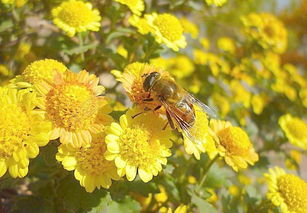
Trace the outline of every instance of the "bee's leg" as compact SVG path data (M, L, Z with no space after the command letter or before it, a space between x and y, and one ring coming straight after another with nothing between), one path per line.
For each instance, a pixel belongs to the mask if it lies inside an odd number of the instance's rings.
M168 121L163 129L164 131L165 129L166 128L169 123L171 125L169 126L173 129L175 129L173 121L171 118L171 117L168 111L166 111L166 114Z
M133 119L138 116L142 114L147 111L150 111L150 108L146 107L145 106L144 111L138 113L130 117L134 118Z
M154 100L153 98L147 98L142 100L144 102L150 102Z
M161 105L157 106L154 110L155 111L159 110L162 106L163 105Z

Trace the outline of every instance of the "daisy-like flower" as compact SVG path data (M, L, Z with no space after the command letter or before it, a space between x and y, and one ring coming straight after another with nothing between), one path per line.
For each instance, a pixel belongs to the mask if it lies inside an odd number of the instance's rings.
M244 26L243 31L250 40L255 42L263 48L266 49L270 49L277 53L283 53L287 46L287 32L282 22L277 19L274 15L267 13L251 13L241 18Z
M291 174L287 174L284 170L278 167L272 168L274 169L269 169L269 173L265 174L266 179L268 184L268 188L267 198L276 206L280 207L283 213L306 213L307 207L307 183L303 180L297 176Z
M134 118L131 117L142 111L142 110L135 108L130 110L124 115L120 116L120 122L118 123L113 122L107 132L108 132L105 140L107 144L107 151L105 155L107 160L114 160L119 176L126 176L129 181L133 181L138 173L141 180L148 182L162 170L162 165L166 165L167 159L171 154L170 147L173 145L169 139L171 136L171 130L168 128L162 130L165 124L165 120L151 112L144 113Z
M132 12L133 13L139 16L141 15L145 8L144 1L145 0L114 0L122 4L127 5Z
M38 60L33 62L25 68L21 75L17 76L16 77L16 78L11 80L11 86L19 88L27 88L39 83L43 81L47 81L49 82L53 81L56 74L57 73L61 73L61 74L65 73L68 69L65 65L60 62L56 60L50 59L45 59L43 60Z
M39 152L39 146L45 146L49 141L49 135L51 128L51 124L44 119L43 115L36 110L36 94L27 90L16 91L16 89L0 88L0 163L0 178L6 173L7 169L13 178L22 177L26 176L28 172L29 159L37 156Z
M205 0L206 3L210 6L214 5L215 6L220 6L224 5L227 1L228 0Z
M122 72L114 70L112 72L116 77L118 81L122 82L124 88L132 102L135 103L144 108L148 108L152 110L154 109L161 104L157 97L154 96L150 97L154 99L155 100L148 102L144 102L143 100L149 97L149 92L145 92L143 87L144 77L145 76L150 73L154 72L158 72L162 75L170 75L166 72L159 68L149 64L136 62L135 63L129 64L124 70L124 72ZM161 112L160 110L157 112Z
M75 178L79 181L81 186L85 187L87 192L93 192L96 188L100 189L100 187L107 188L111 186L112 180L118 180L119 178L116 167L114 163L105 159L104 155L107 149L104 141L105 137L105 133L100 133L93 136L92 144L88 147L75 148L69 145L65 145L63 144L59 146L57 156L56 154L56 159L62 163L64 168L69 171L74 171Z
M131 16L128 20L131 25L137 28L139 33L143 35L147 34L153 31L153 29L149 24L145 18L142 18L136 15L132 15L134 16Z
M104 97L99 97L105 89L101 86L98 86L99 79L94 75L90 75L87 71L82 71L76 74L68 71L63 74L58 74L53 82L42 82L35 87L42 96L43 102L40 107L45 112L47 119L51 121L53 125L51 140L56 139L60 137L60 142L64 144L70 144L74 147L88 146L92 140L91 133L97 133L104 131L104 127L112 120L112 116L106 115L111 112L111 108Z
M152 29L152 32L157 42L161 44L163 43L164 44L175 51L178 51L180 47L181 48L185 48L186 46L186 40L183 34L184 30L183 27L180 22L176 17L172 15L167 13L161 14L151 13L153 14L149 14L145 15L145 18Z
M68 0L70 1L65 1L61 3L61 5L57 7L52 10L53 20L56 25L60 28L67 33L68 36L72 37L78 32L82 32L90 30L93 31L98 31L101 25L100 21L101 17L97 9L92 9L92 3L75 0Z
M195 114L195 122L193 126L189 129L190 134L196 139L192 141L189 138L184 135L184 145L185 149L188 154L193 154L199 161L200 157L200 153L205 152L209 155L210 159L213 159L218 152L217 151L215 147L215 143L213 139L211 130L209 127L209 122L206 114L199 106L195 105L194 104Z
M216 136L215 138L216 142L216 147L218 152L220 156L224 157L226 163L230 166L236 171L240 168L247 168L248 164L253 165L258 160L258 156L254 149L252 144L248 136L244 130L239 127L232 126L230 122L212 119L210 122L211 129L215 132Z
M291 116L290 114L288 114L281 116L279 119L279 124L284 132L286 136L292 144L307 150L307 125L304 121L299 118Z

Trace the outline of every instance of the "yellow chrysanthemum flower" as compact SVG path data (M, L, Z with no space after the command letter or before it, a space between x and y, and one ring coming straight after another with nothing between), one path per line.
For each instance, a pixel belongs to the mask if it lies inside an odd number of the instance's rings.
M228 74L230 70L229 64L224 60L216 55L212 53L203 52L202 50L197 49L193 51L194 59L194 60L196 64L204 65L209 67L210 69L210 70L214 76L218 76L220 72Z
M92 9L92 3L75 0L68 0L70 1L65 1L61 3L61 5L57 7L52 10L53 20L56 25L60 28L67 33L68 36L72 37L78 32L82 32L90 30L93 31L98 31L101 25L100 21L101 17L97 9Z
M184 30L184 29L179 20L174 16L170 14L164 13L165 14L161 14L151 13L153 14L149 14L145 15L145 18L152 29L151 33L152 32L157 42L161 44L163 43L164 44L175 51L178 51L180 47L181 48L185 48L187 43L185 38L183 34Z
M200 43L204 49L208 50L210 47L210 42L208 38L201 38L200 41Z
M240 168L247 168L248 164L252 165L258 160L258 156L254 149L254 148L248 136L244 130L239 127L232 126L230 122L212 119L210 122L210 128L214 131L216 135L215 140L216 138L216 145L218 153L224 158L226 163L230 166L236 171Z
M18 8L21 7L22 7L26 4L28 0L2 0L0 1L4 4L13 5Z
M140 178L145 182L148 182L162 170L162 165L166 165L168 156L172 155L169 148L173 145L169 139L171 136L171 130L168 128L161 130L165 124L165 120L151 112L144 113L138 116L133 119L132 116L142 111L136 108L130 110L124 115L120 116L120 123L112 123L105 140L107 144L107 151L105 155L107 160L114 160L117 167L118 174L121 176L127 175L126 176L129 181L133 181L138 173Z
M287 46L287 32L282 22L277 19L274 15L267 13L250 13L250 14L241 18L244 26L243 31L248 38L249 39L256 42L264 49L270 49L278 53L283 53Z
M232 54L235 52L236 48L234 41L230 38L226 37L222 37L218 39L217 44L218 48L226 52L228 52Z
M58 74L56 78L53 82L42 82L35 87L39 91L43 98L43 102L41 105L42 110L45 112L47 119L52 122L53 126L51 137L52 140L60 137L60 142L64 144L70 144L75 147L88 146L92 140L91 133L98 133L104 130L105 125L107 125L112 121L112 117L106 114L111 113L111 108L104 97L99 97L105 89L101 86L98 86L99 79L94 75L90 75L87 71L82 71L76 74L68 71L63 74Z
M196 25L192 22L186 18L181 18L180 20L182 27L183 25L184 33L186 33L190 34L193 39L197 39L197 38L199 35L199 30L197 26L198 25Z
M38 60L33 62L25 68L25 69L20 76L16 76L16 78L11 80L11 86L19 88L27 88L40 83L43 81L52 82L54 79L57 73L61 73L61 74L65 73L68 69L65 65L60 62L56 60L50 59L45 59L43 60Z
M124 72L116 71L118 70L113 70L112 72L116 77L118 81L122 82L124 88L127 93L127 94L132 102L137 104L143 108L148 108L153 110L154 109L161 104L157 98L153 96L154 101L148 102L144 102L143 100L147 98L149 94L149 93L144 91L143 85L144 77L141 77L152 72L158 72L162 75L170 75L166 72L159 68L149 64L136 62L125 67ZM161 112L162 109L157 111L157 112Z
M45 146L49 141L49 135L51 128L51 124L44 119L43 115L36 110L36 94L27 90L17 91L16 89L0 88L0 163L0 178L6 173L7 169L13 178L22 177L26 176L28 172L29 159L37 156L39 152L39 146Z
M281 116L279 119L279 124L285 133L286 137L290 140L288 141L293 144L306 150L307 150L307 125L304 121L299 118L291 116L290 114L288 114Z
M145 9L144 0L114 0L122 4L127 5L132 12L137 15L140 16L144 10Z
M297 176L291 174L287 174L284 170L278 167L273 168L275 169L269 169L269 173L265 174L266 179L268 184L268 188L267 198L276 206L280 207L283 213L306 213L307 207L307 183L303 180Z
M228 0L205 0L206 3L211 6L213 5L217 6L221 6L225 4L227 1Z
M200 157L200 153L207 152L210 158L213 159L217 153L217 151L215 147L215 143L213 139L211 130L209 127L209 123L208 118L206 114L201 108L196 105L194 105L195 111L195 122L193 126L189 129L190 135L196 138L192 142L189 138L184 135L184 141L183 139L185 149L188 154L193 154L199 161Z
M100 133L93 136L92 144L88 147L74 148L69 145L65 145L63 144L58 147L58 152L55 158L62 163L64 168L69 171L74 171L75 178L79 181L81 186L85 187L87 192L93 192L96 188L100 189L100 187L107 188L111 186L112 180L118 180L119 178L116 167L114 163L105 159L104 155L107 149L104 141L105 137L105 133Z

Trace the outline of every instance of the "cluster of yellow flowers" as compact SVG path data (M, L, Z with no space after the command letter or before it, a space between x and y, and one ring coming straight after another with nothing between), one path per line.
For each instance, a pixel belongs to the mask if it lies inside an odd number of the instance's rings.
M282 22L270 13L249 13L240 17L242 41L224 36L217 38L216 43L211 44L207 38L200 36L202 30L187 16L176 16L167 12L160 13L148 11L144 0L114 0L115 9L130 11L122 23L132 31L131 36L149 40L154 43L141 59L120 40L112 47L125 62L109 74L123 89L132 103L131 107L118 107L99 83L104 79L86 71L74 72L60 62L54 59L32 60L31 45L22 41L18 46L13 60L20 61L28 57L32 63L22 68L22 73L11 79L14 75L8 66L0 64L0 79L5 79L0 88L0 178L7 173L14 178L22 178L28 174L30 160L38 156L41 147L51 143L57 146L56 159L65 170L73 171L74 177L87 192L92 192L96 189L111 187L112 182L121 180L149 182L163 170L172 155L172 149L179 149L182 156L193 155L200 162L202 154L207 154L209 168L218 159L222 159L219 165L227 164L233 171L238 172L239 182L248 186L251 181L240 172L250 166L255 165L260 158L253 143L255 137L249 137L249 133L253 131L248 128L252 118L262 119L271 104L282 109L274 118L285 143L286 139L300 150L292 150L290 156L296 163L301 161L301 151L307 151L307 122L293 110L285 111L286 106L279 106L275 99L284 99L286 103L297 103L307 108L307 81L300 69L289 63L282 63L282 54L286 51L288 42L288 33ZM144 89L144 77L155 71L162 76L175 81L192 93L208 98L208 103L218 108L220 119L212 118L198 105L194 103L195 120L189 131L190 137L181 129L173 130L169 124L168 115L159 98ZM104 23L102 10L95 9L95 3L78 0L65 0L50 11L55 25L71 39L80 43L88 31L100 31ZM271 204L280 208L284 213L305 213L307 208L307 182L295 175L288 173L276 166L263 175L268 187L267 198ZM163 204L168 200L167 192L163 185L158 185L160 193L154 194L150 193L148 198L132 193L143 205L156 211L169 213L174 210ZM227 0L204 0L205 8L216 9L224 5L228 5ZM23 7L28 0L0 0L7 7ZM230 184L228 192L235 197L246 192ZM210 196L207 201L213 204L218 198L214 189L208 189ZM170 53L152 57L155 50L164 46ZM189 207L185 205L179 205L174 212L181 213L187 212ZM196 184L196 179L192 174L185 179L191 184ZM286 166L290 169L297 166L286 160ZM150 96L153 101L143 101ZM210 87L203 87L204 80ZM79 40L73 36L80 35ZM153 199L156 203L151 206Z

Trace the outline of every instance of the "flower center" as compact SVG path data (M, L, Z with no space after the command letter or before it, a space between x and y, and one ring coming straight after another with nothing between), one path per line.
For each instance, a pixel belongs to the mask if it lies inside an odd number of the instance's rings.
M90 147L85 148L81 148L77 151L76 156L76 158L81 169L87 173L90 173L94 175L101 175L107 171L109 171L112 166L112 168L114 167L113 162L109 161L108 161L104 158L104 154L106 150L106 146L104 142L102 142L102 138L98 140L97 139L93 140Z
M150 143L150 139L151 137L148 131L141 127L126 128L124 134L121 135L120 140L120 147L122 155L123 160L124 160L129 164L133 166L146 168L149 165L153 165L155 158L156 153L158 153L158 150L153 146L155 145Z
M297 212L303 212L306 210L307 200L307 183L305 182L301 179L294 175L290 174L286 174L281 176L277 179L278 189L282 196L290 211Z
M295 118L286 123L287 127L291 133L291 134L295 136L296 138L301 139L307 138L307 131L305 131L307 128L307 124L306 124L302 121Z
M47 94L46 101L46 109L48 118L58 127L64 128L68 130L79 130L88 129L95 121L96 116L98 112L97 100L87 87L82 85L60 85L55 87Z
M154 24L159 28L159 30L164 37L171 41L176 41L181 39L183 32L183 28L179 20L175 17L169 14L161 14L154 20Z
M14 152L15 152L25 145L24 142L28 136L31 128L29 124L29 120L27 116L19 106L13 104L9 104L0 107L0 158L8 159L12 156Z
M220 140L220 142L226 149L226 150L232 154L237 155L244 155L244 153L247 153L251 146L251 143L248 136L241 128L237 127L231 127L233 126L223 129L217 133Z
M66 23L72 27L76 27L85 26L91 23L95 17L93 13L89 7L87 7L85 3L80 1L76 1L74 2L70 2L65 5L62 9L58 16L62 21Z

